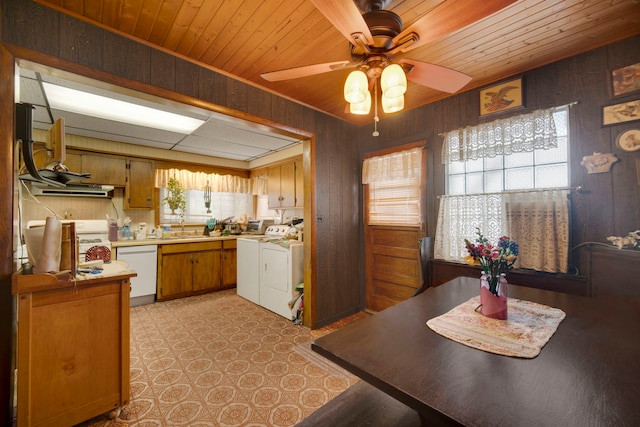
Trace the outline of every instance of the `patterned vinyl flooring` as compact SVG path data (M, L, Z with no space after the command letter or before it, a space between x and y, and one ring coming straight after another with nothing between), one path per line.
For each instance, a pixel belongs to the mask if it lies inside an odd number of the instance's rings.
M106 415L81 424L93 427L123 426L293 426L356 382L357 378L321 363L313 363L313 357L305 357L314 336L309 328L297 325L236 295L234 289L220 292L131 308L131 385L130 402L116 419L110 420Z

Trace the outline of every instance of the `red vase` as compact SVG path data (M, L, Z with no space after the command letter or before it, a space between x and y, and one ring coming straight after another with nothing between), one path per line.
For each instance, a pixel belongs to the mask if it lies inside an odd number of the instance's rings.
M480 282L480 313L485 316L493 319L506 320L508 312L507 307L507 290L508 284L505 275L501 273L497 291L498 291L498 295L493 294L489 289L489 283L487 275L483 273Z

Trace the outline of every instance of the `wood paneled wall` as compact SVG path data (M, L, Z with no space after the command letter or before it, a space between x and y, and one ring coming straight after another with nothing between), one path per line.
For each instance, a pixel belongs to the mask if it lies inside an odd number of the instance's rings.
M606 237L612 235L621 236L640 228L640 189L636 161L640 156L640 151L626 152L616 146L616 138L623 131L640 127L639 121L611 126L602 126L602 106L640 99L639 93L617 98L611 97L609 74L611 70L640 62L640 35L626 40L524 73L525 110L518 110L515 114L577 102L570 110L570 187L582 186L585 192L572 194L571 237L571 263L580 276L588 271L587 242L607 242ZM438 195L445 194L444 167L440 161L443 132L505 117L479 118L479 90L472 90L435 103L385 119L379 123L380 137L371 137L372 126L362 127L357 131L361 159L365 153L426 138L430 161L428 175L428 235L434 235L438 208ZM581 164L582 158L595 152L612 153L619 158L608 173L589 174ZM640 275L640 266L629 265L628 269L634 269Z

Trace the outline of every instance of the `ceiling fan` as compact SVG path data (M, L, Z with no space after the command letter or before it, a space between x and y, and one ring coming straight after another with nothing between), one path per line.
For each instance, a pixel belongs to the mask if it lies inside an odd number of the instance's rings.
M516 0L452 0L440 1L436 6L405 29L401 19L396 13L385 9L392 0L312 0L317 9L323 13L327 18L350 42L351 60L311 65L260 74L267 81L279 81L315 75L336 70L355 68L364 72L370 83L375 83L387 67L398 63L409 81L444 92L455 93L472 80L471 76L442 66L405 58L405 53L440 37L467 26L497 11L514 2Z

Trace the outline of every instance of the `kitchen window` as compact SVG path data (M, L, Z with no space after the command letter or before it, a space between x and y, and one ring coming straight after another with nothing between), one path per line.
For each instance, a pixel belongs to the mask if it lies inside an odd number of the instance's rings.
M246 215L251 216L253 211L253 197L251 194L241 193L219 192L211 193L211 203L210 208L211 212L207 214L207 208L205 207L204 196L205 192L201 190L185 190L186 206L186 210L184 218L186 224L204 224L208 219L213 218L220 220L230 217L238 218L242 215ZM172 214L170 209L166 203L161 202L160 219L161 223L180 223L180 215ZM166 196L168 192L166 188L160 188L160 200L162 201Z
M443 162L446 166L446 195L441 197L434 248L436 258L459 262L466 254L464 239L474 240L477 228L491 241L496 241L500 236L509 235L521 245L517 267L550 272L566 272L568 267L569 213L568 191L569 175L569 107L535 111L531 113L446 133L443 148Z
M167 187L171 179L176 179L183 186L186 203L186 210L184 214L184 223L189 224L204 224L208 219L213 218L220 220L230 217L239 218L243 215L252 216L254 209L253 196L260 191L261 185L257 180L230 175L209 174L179 169L155 169L155 185L159 190L160 195L159 218L160 222L173 224L181 222L180 214L172 214L171 210L164 200L168 193ZM205 187L210 188L211 200L209 208L205 206Z

